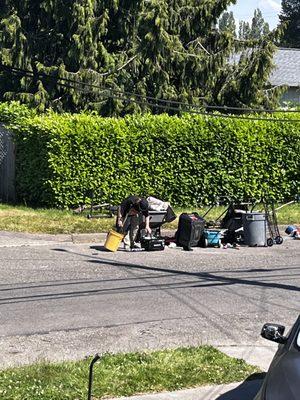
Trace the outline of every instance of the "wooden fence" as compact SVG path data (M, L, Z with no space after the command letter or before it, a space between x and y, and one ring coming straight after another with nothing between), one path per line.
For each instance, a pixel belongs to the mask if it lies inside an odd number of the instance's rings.
M15 202L16 198L15 187L15 147L13 141L12 135L4 126L0 124L0 202Z

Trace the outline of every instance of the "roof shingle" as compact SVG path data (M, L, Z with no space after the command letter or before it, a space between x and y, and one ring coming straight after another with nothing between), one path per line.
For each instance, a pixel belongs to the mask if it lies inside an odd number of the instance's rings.
M300 87L300 49L279 48L276 52L274 57L275 67L270 77L270 83L275 86L280 85L287 85L290 87Z

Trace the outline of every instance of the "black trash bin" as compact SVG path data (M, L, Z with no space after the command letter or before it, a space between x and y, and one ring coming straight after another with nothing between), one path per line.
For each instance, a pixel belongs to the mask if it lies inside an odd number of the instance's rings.
M267 246L266 223L266 217L264 213L250 212L251 213L246 213L242 215L242 220L244 235L244 241L246 245L254 247L255 246Z

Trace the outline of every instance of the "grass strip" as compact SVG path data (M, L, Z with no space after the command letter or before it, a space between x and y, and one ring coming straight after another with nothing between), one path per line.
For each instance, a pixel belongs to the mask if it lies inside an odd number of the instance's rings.
M107 232L115 226L115 218L110 218L88 219L87 216L88 211L81 215L77 215L70 211L66 211L54 209L33 209L28 207L12 206L4 204L0 204L0 230L19 232L55 234L90 233ZM292 224L300 224L300 204L294 204L278 210L278 222L285 225ZM216 219L224 211L224 207L215 207L206 217L207 220ZM178 216L183 212L197 211L201 216L208 210L204 208L186 209L182 209L176 208L175 211ZM170 224L164 225L164 229L177 229L178 222L178 218Z
M107 354L94 366L94 379L93 392L94 398L129 396L134 394L177 390L211 384L219 384L243 381L252 374L259 372L259 368L245 364L243 360L230 357L210 346L192 347L141 353ZM56 363L40 363L29 366L4 370L0 371L0 397L7 400L81 400L86 399L87 393L89 365L91 358L83 361Z

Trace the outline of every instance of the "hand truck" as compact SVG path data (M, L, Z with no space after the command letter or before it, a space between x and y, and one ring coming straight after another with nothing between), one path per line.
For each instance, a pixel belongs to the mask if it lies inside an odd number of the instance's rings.
M267 228L269 235L267 239L267 246L273 246L273 244L277 244L280 245L283 243L283 239L281 235L279 230L276 212L273 202L270 206L267 202L263 202L266 219Z

